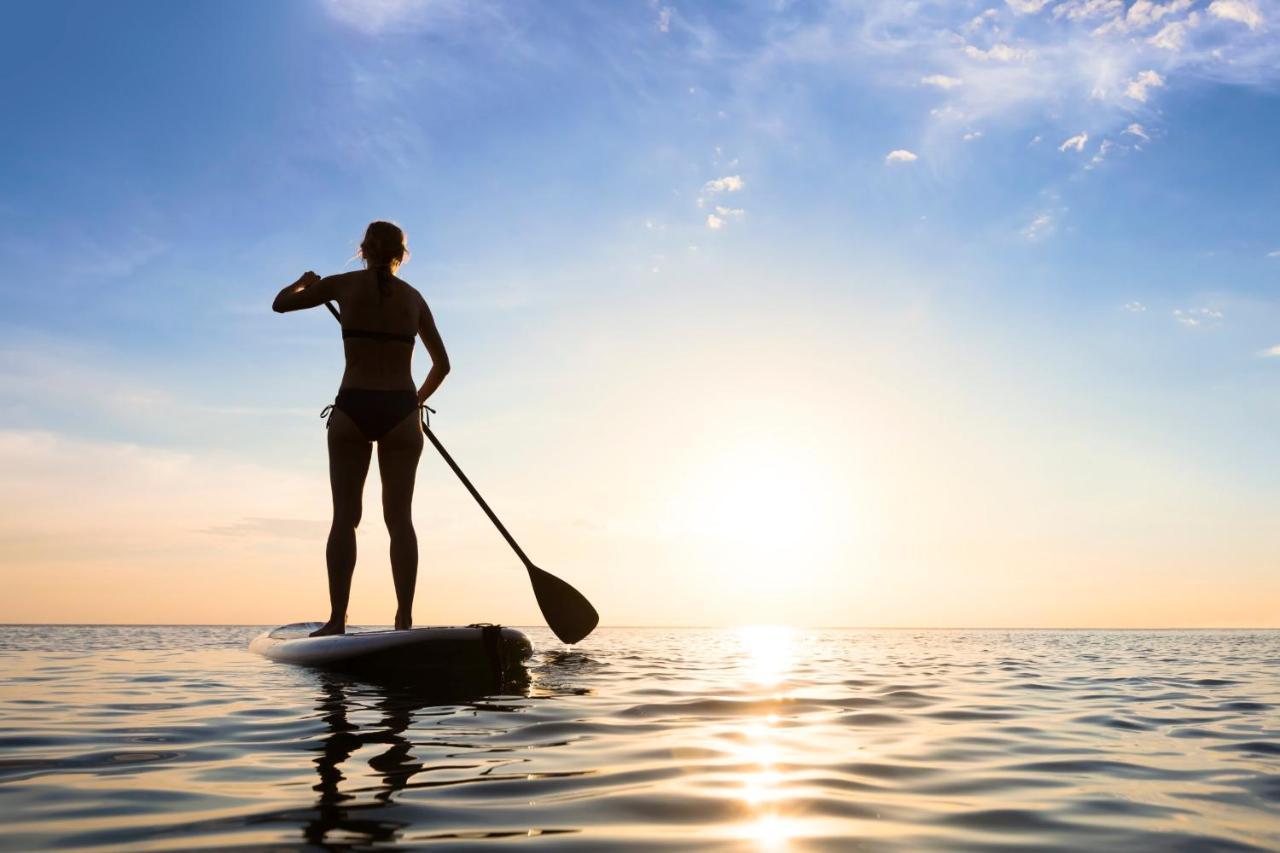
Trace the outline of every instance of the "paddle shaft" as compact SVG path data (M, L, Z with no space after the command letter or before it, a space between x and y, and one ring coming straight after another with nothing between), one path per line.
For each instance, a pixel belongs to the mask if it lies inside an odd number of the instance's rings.
M424 417L422 423L424 432L432 444L501 534L527 568L533 566L530 560L487 503L430 429ZM341 322L340 313L331 302L326 301L325 305L337 320Z

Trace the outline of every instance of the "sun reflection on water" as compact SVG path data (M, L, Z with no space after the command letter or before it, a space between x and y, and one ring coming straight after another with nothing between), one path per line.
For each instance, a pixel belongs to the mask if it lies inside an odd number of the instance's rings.
M751 768L741 773L739 797L755 816L735 829L734 835L764 850L787 850L792 838L803 832L803 821L784 813L790 796L785 773L778 766L783 763L784 749L779 737L780 714L770 711L761 716L745 720L741 725L742 745L740 754L743 764ZM794 629L783 626L746 626L737 630L736 637L741 652L745 681L761 689L770 698L777 698L777 689L789 679L795 664L796 636Z
M795 644L795 630L787 626L757 625L740 627L737 631L737 640L745 658L744 663L749 681L760 686L773 686L779 684L789 675L794 664Z

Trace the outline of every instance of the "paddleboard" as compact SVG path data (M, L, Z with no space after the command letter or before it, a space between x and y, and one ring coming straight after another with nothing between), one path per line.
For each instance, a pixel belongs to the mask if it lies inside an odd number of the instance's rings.
M292 623L261 634L250 642L249 650L277 662L370 674L411 674L421 672L504 677L519 669L532 654L532 646L526 635L514 628L492 625L475 625L455 627L425 627L406 630L364 630L349 628L346 634L310 638L309 633L320 628L320 623Z

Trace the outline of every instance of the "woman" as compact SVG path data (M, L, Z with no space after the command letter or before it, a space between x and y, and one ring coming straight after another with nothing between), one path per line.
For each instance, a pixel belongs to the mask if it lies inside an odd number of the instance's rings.
M368 226L359 250L367 269L322 278L310 270L277 294L272 310L284 312L316 307L333 300L340 308L346 367L328 422L328 454L334 514L326 551L331 612L329 621L311 636L343 633L356 556L355 530L361 518L363 489L373 444L377 443L384 517L390 536L390 558L398 604L394 624L397 630L410 628L417 569L417 541L410 513L416 470L424 442L418 412L450 372L449 359L428 306L419 292L395 275L407 253L403 231L391 222L375 221ZM421 386L415 389L410 369L415 333L423 340L433 365Z

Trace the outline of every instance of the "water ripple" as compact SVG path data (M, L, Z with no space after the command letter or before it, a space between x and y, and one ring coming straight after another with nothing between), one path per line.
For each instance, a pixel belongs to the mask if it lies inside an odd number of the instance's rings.
M539 649L526 677L491 695L451 694L371 683L265 662L244 651L257 629L208 627L0 626L0 810L4 848L110 850L157 848L393 849L427 844L508 851L515 843L580 850L722 849L995 850L1280 850L1280 632L1146 632L601 630L580 650L565 650L544 631L530 631Z

